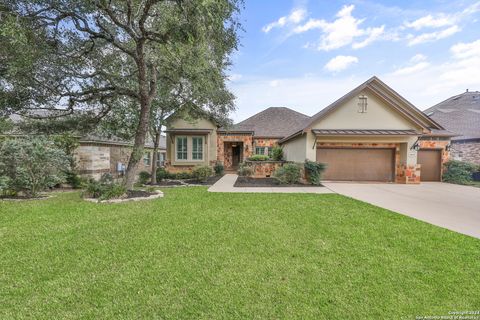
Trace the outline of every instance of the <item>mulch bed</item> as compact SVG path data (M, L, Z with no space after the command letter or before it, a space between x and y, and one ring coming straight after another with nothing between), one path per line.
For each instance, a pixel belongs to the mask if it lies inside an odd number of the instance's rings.
M300 184L301 183L295 184L281 184L277 179L273 178L262 178L242 177L238 177L233 187L290 187L322 187L322 185Z
M40 195L36 197L33 197L22 195L18 196L0 196L0 200L38 200L42 200L47 199L51 197L50 195Z
M157 193L148 192L143 190L128 190L127 193L126 197L122 198L125 199L130 199L144 197L148 197Z
M221 176L213 176L208 178L205 182L198 181L194 179L169 180L164 180L159 182L154 186L187 186L191 185L210 186L214 184L220 179L223 177Z

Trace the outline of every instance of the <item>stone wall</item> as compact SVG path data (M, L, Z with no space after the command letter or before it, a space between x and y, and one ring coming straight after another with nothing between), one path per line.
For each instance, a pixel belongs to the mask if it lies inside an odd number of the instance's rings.
M123 173L117 170L117 164L122 163L127 167L131 151L131 147L118 145L98 144L91 143L87 144L81 144L75 151L74 156L76 160L77 169L80 175L93 178L98 180L104 173L108 173L112 174L114 178L119 178L123 176ZM137 167L136 174L142 171L152 172L151 171L153 160L153 149L146 149L145 152L150 152L150 165L145 165L142 157Z
M253 154L253 138L251 134L227 134L219 133L217 136L217 161L221 162L226 168L231 168L232 160L231 148L227 148L225 151L225 142L235 142L243 144L242 157L241 162L245 161L249 157Z
M480 164L480 141L473 141L457 142L453 141L451 151L452 159L462 161Z
M271 148L277 145L278 145L278 141L281 139L271 138L254 138L254 147L269 147Z
M285 163L284 161L248 161L248 159L245 163L249 166L252 167L253 173L252 177L256 178L260 178L269 177L273 176L273 173Z

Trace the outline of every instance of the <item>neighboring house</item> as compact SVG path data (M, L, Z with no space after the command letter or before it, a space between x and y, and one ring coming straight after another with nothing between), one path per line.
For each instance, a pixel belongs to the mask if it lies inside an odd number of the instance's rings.
M212 165L218 161L224 164L227 170L234 168L253 154L267 154L272 146L278 144L283 147L286 160L297 162L309 160L328 164L324 176L324 180L361 181L384 181L402 183L417 183L421 181L441 181L443 163L449 159L450 138L455 135L446 130L377 78L373 77L313 116L309 117L287 108L269 108L229 128L218 128L213 122L203 119L192 122L173 118L167 131L167 166L169 170L177 171L188 170L199 164Z
M451 151L453 159L480 164L480 91L468 91L452 97L424 111L429 116L448 130L458 134L452 140L452 146Z
M127 166L133 144L131 142L112 137L107 138L97 134L88 134L90 135L77 136L79 143L79 147L75 150L74 154L76 162L76 171L83 176L98 179L105 173L111 173L114 178L122 177ZM137 169L137 174L142 171L147 171L151 173L153 157L153 144L148 136L144 155L144 156ZM164 135L160 138L159 154L157 166L164 166L166 157L166 140ZM5 135L10 137L19 136L24 136L20 129L14 127L13 131ZM22 121L22 117L17 115L12 115L10 118L15 125Z
M77 170L80 175L92 177L96 179L100 178L105 173L110 173L116 178L123 176L127 166L133 144L130 142L112 138L108 139L97 136L88 135L79 138L79 146L75 151ZM142 171L151 172L153 162L153 143L146 142L144 156L137 168L137 174ZM164 166L166 155L166 140L163 135L160 141L159 154L157 166Z

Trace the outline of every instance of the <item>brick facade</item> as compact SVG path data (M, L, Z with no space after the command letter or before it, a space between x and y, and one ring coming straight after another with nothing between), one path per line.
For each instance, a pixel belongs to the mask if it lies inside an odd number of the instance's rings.
M479 164L480 164L480 141L452 141L452 147L451 149L452 159Z

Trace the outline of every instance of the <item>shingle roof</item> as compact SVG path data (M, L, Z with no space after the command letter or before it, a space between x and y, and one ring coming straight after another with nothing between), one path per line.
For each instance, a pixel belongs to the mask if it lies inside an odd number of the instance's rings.
M221 128L220 131L247 132L253 132L255 137L274 137L283 138L293 130L304 125L310 118L310 117L306 115L285 107L270 107L254 115L239 123L234 125L230 128Z
M428 115L433 119L439 123L446 129L460 135L453 138L451 140L480 139L480 91L469 91L452 97L424 111Z

